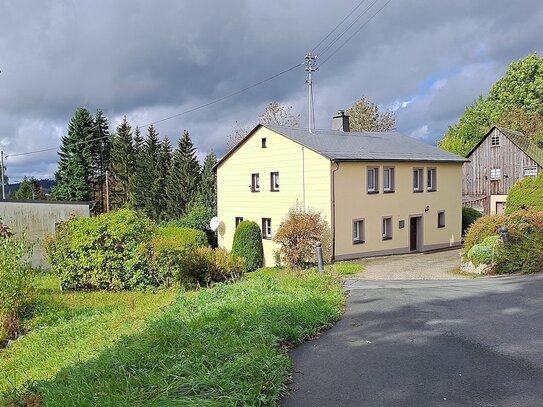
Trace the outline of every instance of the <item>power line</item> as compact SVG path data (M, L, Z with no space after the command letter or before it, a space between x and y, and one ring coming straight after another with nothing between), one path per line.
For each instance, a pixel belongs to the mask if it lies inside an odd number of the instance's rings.
M325 59L320 65L321 67L352 39L359 32L378 14L393 0L387 0L375 13L350 36Z
M134 127L146 127L178 117L204 108L238 95L287 73L306 63L302 62L292 66L276 74L255 83L246 87L206 103L184 111L177 114L160 119L143 125L139 125ZM16 157L40 153L57 150L60 148L55 146L54 148L50 148L19 153L11 154L6 154L6 157ZM81 145L93 142L112 137L115 135L111 134L112 135L99 137L73 143L72 146Z

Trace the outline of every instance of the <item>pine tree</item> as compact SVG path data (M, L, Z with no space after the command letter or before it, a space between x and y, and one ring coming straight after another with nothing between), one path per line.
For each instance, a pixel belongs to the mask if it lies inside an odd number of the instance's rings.
M209 152L205 158L202 167L200 184L198 190L197 200L198 204L210 209L216 213L216 175L213 169L217 162L217 158L214 152Z
M168 217L168 200L165 191L167 186L169 173L170 171L172 156L172 147L169 140L166 136L160 145L159 158L157 168L157 178L154 184L153 193L156 195L158 207L156 211L157 218L161 220L166 220Z
M105 211L105 182L106 172L110 169L111 153L111 140L108 120L103 114L102 110L98 109L95 116L95 133L96 143L93 160L93 184L95 199L97 203L97 209L100 213Z
M144 164L144 139L141 134L140 129L136 127L133 140L134 152L134 173L131 179L129 191L129 197L130 207L137 210L143 210L145 205L145 199L147 186L145 182L147 169Z
M81 107L76 112L68 124L67 136L62 138L62 143L59 154L58 170L55 174L57 185L52 192L52 198L56 200L79 201L90 201L92 198L92 181L94 157L96 152L95 131L95 125L93 117L86 108Z
M141 173L138 174L144 184L144 188L142 192L143 198L143 212L152 219L158 220L160 215L160 197L157 195L164 192L159 190L159 184L160 180L159 167L161 144L159 138L159 134L151 124L148 129L147 137L143 146L141 160Z
M190 138L189 132L185 130L182 136L179 140L177 149L172 154L171 170L166 191L168 198L168 213L171 218L178 218L185 214L195 200L199 184L200 174L200 167L196 155L196 151Z
M129 194L135 167L135 160L132 130L125 116L122 122L117 128L115 136L113 138L111 152L111 170L110 205L114 210L129 205Z

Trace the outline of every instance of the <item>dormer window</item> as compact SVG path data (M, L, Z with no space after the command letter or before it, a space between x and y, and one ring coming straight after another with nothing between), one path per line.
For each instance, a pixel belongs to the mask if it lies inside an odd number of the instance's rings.
M496 134L491 136L491 147L500 146L500 139L499 135Z

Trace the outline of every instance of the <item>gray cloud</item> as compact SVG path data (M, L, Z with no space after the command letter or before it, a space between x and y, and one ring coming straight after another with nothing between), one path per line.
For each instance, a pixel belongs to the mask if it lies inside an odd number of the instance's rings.
M356 0L331 2L306 0L294 2L285 0L270 2L242 0L223 2L204 0L196 3L185 1L41 1L17 2L0 0L0 143L8 154L57 146L76 107L83 105L93 111L102 107L114 128L125 114L132 125L140 125L178 113L240 89L295 64L357 4ZM510 62L534 51L540 51L540 23L543 19L543 8L537 0L519 2L499 1L473 1L437 2L426 0L394 0L314 75L317 127L329 127L331 115L339 108L347 108L362 95L367 95L381 106L406 105L397 110L399 130L434 143L479 94L485 94L491 84L505 72ZM301 113L302 124L306 123L306 102L305 73L302 67L277 79L213 106L157 124L157 129L175 144L183 129L188 129L202 154L211 149L222 155L234 122L253 123L267 102L276 100L292 106ZM57 156L52 152L8 159L8 174L17 179L25 175L53 175ZM331 54L333 47L320 61Z

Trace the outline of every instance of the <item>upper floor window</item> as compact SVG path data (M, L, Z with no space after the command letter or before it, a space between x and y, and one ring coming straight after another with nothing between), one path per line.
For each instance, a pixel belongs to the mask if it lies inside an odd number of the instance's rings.
M262 235L263 239L272 239L272 229L271 218L262 218Z
M279 172L271 172L270 175L270 190L274 192L277 191L279 191Z
M267 140L266 138L262 138L261 141L261 148L267 148Z
M388 240L392 239L392 218L390 217L386 217L382 219L382 239L384 240Z
M366 242L365 241L365 233L364 222L363 218L358 220L354 220L353 223L353 244L357 244Z
M259 192L260 190L260 186L259 173L253 173L251 176L251 191L254 192Z
M383 170L383 190L385 193L388 192L394 192L395 188L394 171L394 167L384 167Z
M437 169L435 168L428 168L427 171L427 191L436 191L437 189L437 178L436 180L437 173Z
M239 224L243 221L243 217L235 217L235 227L237 228Z
M367 192L370 193L378 193L378 178L379 168L377 167L368 167L367 172Z
M526 176L537 176L537 166L525 166L523 169L523 175Z
M413 191L416 192L423 192L423 169L421 168L415 168L413 171Z
M491 146L499 146L500 144L500 139L499 135L492 135L491 138Z
M501 169L499 168L491 168L490 173L490 179L493 180L497 180L501 179Z

